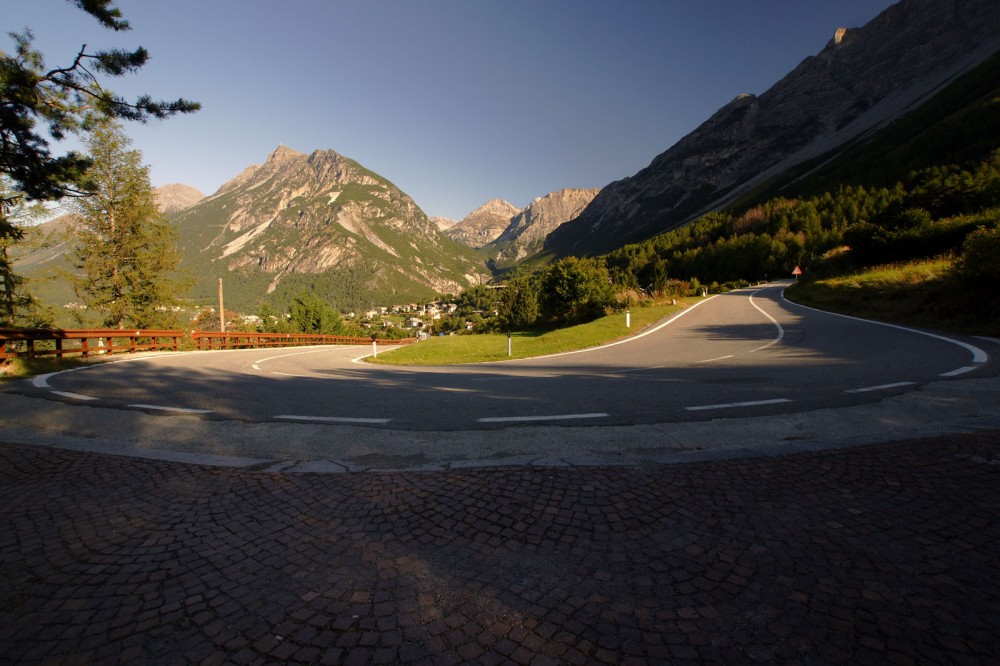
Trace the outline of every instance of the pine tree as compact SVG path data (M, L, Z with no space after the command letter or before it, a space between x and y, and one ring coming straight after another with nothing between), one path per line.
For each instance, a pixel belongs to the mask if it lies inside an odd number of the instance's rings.
M33 326L46 325L50 323L39 309L37 301L24 288L25 278L15 273L9 252L24 235L22 227L38 219L43 213L40 204L29 205L25 200L23 193L13 190L7 178L0 177L0 326Z
M110 92L101 79L131 74L142 68L150 56L142 46L130 51L117 49L89 53L83 45L72 62L59 67L47 67L42 54L32 47L33 34L26 31L10 34L16 44L12 53L0 52L0 178L6 179L15 196L0 192L0 245L8 247L20 240L21 234L9 217L24 199L42 201L85 194L90 190L85 176L89 159L73 150L63 155L52 154L49 140L59 141L107 119L123 119L144 122L152 118L166 118L178 113L191 113L201 106L188 100L156 101L147 95L130 102ZM93 17L105 28L118 32L130 30L130 26L112 0L68 0ZM2 263L4 281L0 293L5 309L17 308L17 304L28 299L22 288L23 280L10 270L9 262ZM11 321L16 313L3 312L4 320Z
M176 248L177 231L160 215L149 179L148 168L141 163L141 152L130 148L131 143L118 125L106 124L95 128L88 141L92 164L87 174L94 187L94 194L76 202L82 224L76 256L76 266L80 273L72 277L75 292L89 310L99 312L103 327L165 328L173 322L177 294L186 287L176 274L180 258Z

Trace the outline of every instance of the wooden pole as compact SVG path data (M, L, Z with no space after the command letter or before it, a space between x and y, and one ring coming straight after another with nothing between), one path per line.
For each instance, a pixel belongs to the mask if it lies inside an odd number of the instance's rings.
M225 316L223 296L223 282L222 278L219 278L218 283L219 306L220 316L220 332L225 333L226 331Z

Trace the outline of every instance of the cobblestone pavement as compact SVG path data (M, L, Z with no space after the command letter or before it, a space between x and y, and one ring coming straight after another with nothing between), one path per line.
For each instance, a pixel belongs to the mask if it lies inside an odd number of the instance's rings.
M617 664L706 662L997 663L1000 653L1000 431L977 434L777 457L644 467L502 468L455 471L345 474L274 474L0 444L0 663L416 663Z

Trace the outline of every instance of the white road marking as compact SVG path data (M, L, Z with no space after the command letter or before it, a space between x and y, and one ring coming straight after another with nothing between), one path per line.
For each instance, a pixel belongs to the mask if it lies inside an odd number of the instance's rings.
M369 418L347 417L316 416L300 415L278 415L273 417L273 419L313 422L340 423L377 424L385 424L390 422L390 419L384 418Z
M313 347L306 351L302 351L276 355L260 359L253 363L251 367L256 370L261 371L261 369L258 364L277 359L306 354L329 352L331 347L352 348L358 345L324 345L318 349ZM275 375L280 373L271 373Z
M197 409L143 404L131 404L127 407L138 409L162 411L177 413L194 414L206 414L211 413L212 410Z
M899 382L862 388L847 390L846 393L860 393L883 390L906 386L915 385L916 382L905 381L903 382Z
M753 298L753 296L763 290L759 290L751 294L749 298L750 304L773 323L777 327L778 334L776 338L770 342L762 346L752 350L750 353L757 352L768 348L776 344L782 340L784 335L784 330L780 323L773 317L757 305Z
M972 354L972 363L977 364L985 363L988 359L988 354L980 348L965 342L937 334L893 324L850 316L826 311L795 303L787 299L783 289L782 298L788 305L825 314L857 321L896 329L925 336L960 346ZM951 373L960 374L970 371L966 366L939 376L956 376Z
M684 407L689 411L696 411L735 408L778 404L792 402L788 399L770 399L768 400L753 401L708 405L694 406Z
M53 376L65 372L69 372L69 370L65 371L51 373L40 375L36 377L32 380L32 384L37 388L51 388L48 383L48 379Z
M620 345L630 343L659 331L672 323L678 319L686 315L705 303L717 298L717 296L710 296L682 310L667 320L651 328L645 330L638 334L606 344L588 348L522 359L516 359L522 361L534 361L576 354L593 352ZM495 361L490 363L509 363L510 361Z
M476 422L483 423L525 422L537 422L563 420L588 419L595 418L605 418L610 415L606 413L588 413L586 414L578 414L556 415L534 416L508 417L497 417L479 418Z
M696 364L701 364L724 360L735 357L733 355L728 355L696 362Z
M941 377L952 377L964 374L973 371L978 368L974 366L966 366L938 375Z
M70 392L56 391L50 391L54 394L59 396L76 400L88 401L92 401L99 400L99 398L74 393Z

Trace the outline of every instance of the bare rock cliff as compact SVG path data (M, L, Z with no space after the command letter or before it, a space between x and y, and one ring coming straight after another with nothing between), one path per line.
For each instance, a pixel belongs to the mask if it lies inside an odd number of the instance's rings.
M505 230L489 245L499 250L497 262L501 265L512 264L541 250L546 237L562 225L580 215L599 193L601 189L563 189L536 199L528 206L514 216Z

